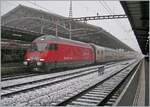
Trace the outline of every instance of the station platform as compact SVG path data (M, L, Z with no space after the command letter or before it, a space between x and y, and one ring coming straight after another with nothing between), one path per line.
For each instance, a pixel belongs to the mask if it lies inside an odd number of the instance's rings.
M149 106L150 105L149 98L149 58L146 58L145 61L145 82L146 80L145 87L146 87L145 92L145 106Z
M144 58L143 61L140 71L139 79L138 82L139 80L137 88L136 93L133 104L135 106L149 106L150 105L149 102L149 60L146 58Z
M124 88L124 89L119 96L119 97L114 105L117 106L148 106L150 105L149 102L149 60L146 58L142 58L139 64L140 65L135 68L135 72L134 72Z

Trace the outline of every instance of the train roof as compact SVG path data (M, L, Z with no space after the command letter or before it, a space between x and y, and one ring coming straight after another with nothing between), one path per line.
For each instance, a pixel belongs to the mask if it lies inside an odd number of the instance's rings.
M91 48L91 45L87 43L82 42L69 39L58 37L51 35L44 35L40 37L39 37L32 42L43 42L41 41L45 42L54 43L63 44L67 44L76 45L82 47Z

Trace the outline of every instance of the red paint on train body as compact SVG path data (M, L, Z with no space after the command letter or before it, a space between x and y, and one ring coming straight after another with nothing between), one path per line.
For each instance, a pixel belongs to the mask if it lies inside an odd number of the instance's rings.
M45 62L54 62L69 61L81 61L79 60L83 61L81 60L89 61L87 60L91 61L95 59L94 58L93 49L91 48L86 48L72 45L60 44L62 43L58 44L57 43L58 49L56 50L46 50L43 52L34 52L28 51L25 56L25 59L32 59L32 57L36 56L42 59L44 59Z
M92 46L89 45L89 44L81 42L59 38L52 38L48 36L42 36L33 41L32 45L26 53L25 58L27 62L27 63L34 62L42 62L51 64L65 63L67 62L69 64L73 62L81 63L81 65L85 62L93 63L94 61L94 54Z

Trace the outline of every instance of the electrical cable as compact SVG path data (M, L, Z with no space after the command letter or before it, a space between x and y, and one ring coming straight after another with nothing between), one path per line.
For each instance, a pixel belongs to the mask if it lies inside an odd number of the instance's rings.
M105 11L106 9L108 13L112 15L114 14L114 13L107 4L103 1L104 2L99 1L99 2L105 9ZM117 23L122 29L125 33L128 33L125 29L120 22L121 21L118 22L117 20ZM105 3L105 4L104 5L104 3ZM105 6L106 6L106 7L105 8Z

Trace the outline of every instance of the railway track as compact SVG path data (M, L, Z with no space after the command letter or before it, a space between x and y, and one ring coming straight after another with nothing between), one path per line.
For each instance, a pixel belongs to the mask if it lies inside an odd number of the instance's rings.
M122 70L114 74L102 81L98 82L93 85L89 86L88 88L83 90L78 90L80 91L74 94L70 94L70 96L65 96L63 100L57 101L52 103L53 106L70 106L74 105L85 106L96 106L113 105L113 104L116 100L119 95L120 88L123 83L128 77L132 72L133 69L138 65L139 68L138 62L137 64L130 65L126 67Z
M9 75L3 76L1 77L1 81L13 80L16 79L29 77L34 76L41 75L48 74L50 73L21 73L23 74ZM105 65L109 67L114 66L116 64L121 62L112 62L110 63L106 63Z
M23 79L10 80L11 83L8 82L10 81L6 81L2 82L2 86L1 95L2 100L5 99L6 101L8 97L10 99L12 96L21 95L19 94L29 92L35 89L38 90L38 88L44 88L42 87L47 86L51 87L49 86L59 83L69 80L73 80L72 79L88 75L90 74L91 75L92 73L96 73L97 75L97 66L93 66L95 67L89 67L85 69L81 69L76 71L73 70L71 73L70 71L59 73L59 75L55 75L51 76L53 75L50 76L50 74L41 76L34 76L36 77L35 79L33 75L33 77L29 78L31 77L24 78L23 82L21 82L19 81ZM121 66L126 67L132 63L123 62L119 64L110 65L106 66L106 72L111 71L112 68L116 66ZM121 67L120 67L120 68L124 69ZM32 80L29 79L33 78L32 79ZM58 104L57 102L56 106ZM108 69L110 70L107 70ZM24 81L25 80L27 81Z
M98 71L97 66L93 67L91 67L87 69L78 70L78 71L64 73L54 76L43 75L43 76L44 77L40 76L42 78L38 78L39 76L36 78L36 75L34 79L34 77L24 78L23 77L22 83L20 80L22 79L12 80L11 81L10 83L14 83L15 84L9 84L9 82L6 81L2 82L2 88L1 97L4 98L2 97L7 97L12 95L17 94L21 92L21 93L29 90L35 89L49 85L51 85L61 82L69 80L75 78L87 75ZM106 69L112 67L110 66L106 66ZM26 81L23 80L28 80ZM32 78L32 80L30 79Z
M65 72L57 73L58 75L53 74L55 75L48 74L39 76L35 76L24 78L12 80L7 81L3 81L2 83L2 87L1 96L2 98L11 96L12 95L18 94L24 92L34 89L35 89L49 85L51 85L61 82L69 80L75 78L87 75L98 71L97 66L92 66L94 67L89 67L85 69L84 68L79 70L74 70L70 72L70 71ZM106 69L109 68L118 64L119 63L116 63L112 65L108 65L104 68Z
M16 79L28 77L40 75L41 74L33 73L35 74L31 73L24 73L22 74L16 75L12 75L2 76L1 81L4 81Z

